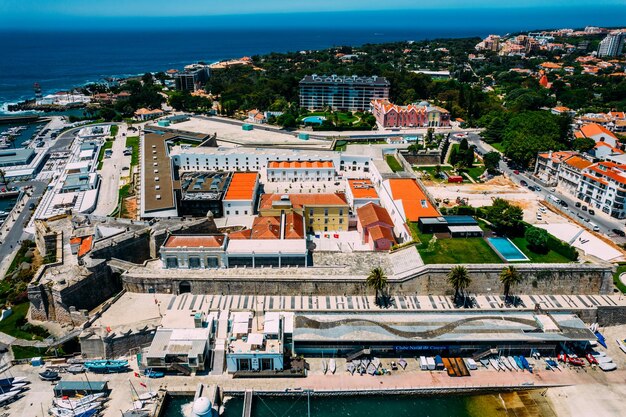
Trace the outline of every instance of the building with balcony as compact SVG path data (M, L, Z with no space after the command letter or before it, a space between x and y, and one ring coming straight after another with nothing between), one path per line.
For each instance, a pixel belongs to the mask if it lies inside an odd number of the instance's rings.
M180 91L195 91L203 88L208 80L209 74L209 68L210 67L198 64L187 66L184 71L176 73L174 76L176 89Z
M620 55L624 49L624 45L626 41L626 32L620 30L609 33L600 43L598 49L598 57L614 57Z
M383 129L390 128L413 128L436 127L450 127L450 114L447 110L437 106L432 105L426 101L421 102L404 106L393 104L387 100L373 100L370 104L370 110L376 118L378 126Z
M265 194L261 196L259 207L259 212L261 216L278 216L282 214L296 213L300 215L304 218L306 230L311 233L326 231L347 231L350 207L347 202L345 195L341 193L330 194L329 192L322 194Z
M361 111L367 110L372 100L389 98L390 82L383 77L374 76L368 77L353 75L354 76L320 75L314 74L305 76L299 83L300 99L300 107L312 110L330 107L334 110Z
M559 173L563 162L577 155L577 152L571 151L564 151L554 152L550 151L543 153L539 153L536 160L534 175L544 183L551 186L556 186L559 179Z
M583 170L582 178L577 190L577 197L581 200L611 216L620 219L626 218L626 210L625 206L626 194L626 165L607 161L603 161L591 165Z
M332 161L269 161L267 168L267 178L268 182L276 182L317 181L333 181L336 176L336 171Z

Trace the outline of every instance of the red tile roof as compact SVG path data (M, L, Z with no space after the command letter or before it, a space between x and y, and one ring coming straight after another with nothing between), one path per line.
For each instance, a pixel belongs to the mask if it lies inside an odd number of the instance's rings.
M88 237L83 237L78 250L78 256L81 257L87 254L91 249L92 242L93 240L93 236L86 236Z
M237 172L232 175L231 181L225 196L223 200L253 200L255 193L257 181L259 176L257 172Z
M199 247L214 248L221 247L223 244L225 236L223 235L182 235L184 236L170 235L163 246L169 248L182 247L201 248Z
M601 135L603 134L616 140L618 139L612 132L600 125L593 123L581 126L580 130L585 137L589 138L596 135Z
M367 198L378 199L378 195L372 183L369 179L349 179L348 182L351 191L354 198Z
M363 227L367 227L371 225L379 222L387 224L391 227L393 226L393 222L389 214L386 209L376 204L372 203L369 203L357 209L357 216L360 222Z
M344 194L342 193L325 193L323 194L285 194L288 196L291 203L294 208L300 208L308 206L347 206L348 204ZM274 202L280 201L284 194L262 194L259 209L268 209L272 208Z
M422 217L437 217L441 215L433 205L414 179L406 178L400 179L390 179L389 182L393 199L402 201L402 205L404 209L405 215L407 220L415 222Z
M378 240L383 238L388 240L392 242L395 242L395 240L392 233L390 228L384 227L377 225L379 226L375 226L368 229L368 232L370 236L373 240Z
M333 168L334 166L332 161L270 161L267 168L274 168L272 169L281 168L289 169L310 168Z
M571 166L580 170L587 168L588 166L592 165L592 162L578 156L573 156L565 161L565 164Z

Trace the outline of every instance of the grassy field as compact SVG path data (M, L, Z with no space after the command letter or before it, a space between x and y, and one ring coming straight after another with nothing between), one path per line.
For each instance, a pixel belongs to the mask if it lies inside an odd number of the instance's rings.
M47 349L43 348L39 348L27 346L19 346L13 345L11 348L15 360L26 359L31 359L29 358L44 356Z
M435 179L436 167L432 166L427 166L429 167L414 167L414 171L418 171L426 173L430 176L430 180L436 182L442 183L447 181L446 179L436 178ZM444 165L443 164L440 168L440 172L445 172L449 174L450 175L452 175L451 170L452 172L453 167Z
M139 144L140 140L139 136L130 136L126 138L126 146L128 147L132 147L131 164L131 166L135 166L138 164L139 152Z
M35 242L29 240L25 240L21 245L17 253L7 271L6 275L12 274L17 268L20 265L24 262L28 262L29 264L33 260L25 257L26 252L31 248L35 248Z
M121 209L120 210L119 217L123 217L125 213L125 209L123 203L125 199L131 195L131 184L126 184L119 189L119 200Z
M504 152L504 149L502 143L491 143L490 145L502 153Z
M29 301L24 303L18 304L12 307L12 314L8 317L0 322L0 331L15 337L27 340L31 340L35 339L39 340L43 340L45 334L47 338L47 332L42 328L33 326L29 326L35 330L31 332L20 328L25 320L30 305Z
M567 263L571 262L570 260L558 253L552 250L545 254L539 254L532 251L528 248L528 241L523 237L512 238L511 240L532 262L541 263Z
M626 264L620 264L618 267L616 272L613 277L614 283L617 288L623 293L626 293L626 285L622 284L619 278L620 274L626 272Z
M119 126L117 125L112 125L110 131L110 136L114 138L115 138L119 130Z
M106 141L100 149L98 157L98 165L97 169L100 170L102 169L105 150L110 149L113 147L113 141Z
M439 239L435 245L434 250L429 251L427 242L424 243L419 250L420 255L426 264L466 264L503 263L499 257L491 248L483 238L451 238L449 239Z
M479 177L483 174L485 170L485 166L475 166L473 167L468 169L467 172L471 178L472 177L475 181L479 182Z
M393 155L386 155L385 159L388 165L393 172L396 172L403 171L403 167Z

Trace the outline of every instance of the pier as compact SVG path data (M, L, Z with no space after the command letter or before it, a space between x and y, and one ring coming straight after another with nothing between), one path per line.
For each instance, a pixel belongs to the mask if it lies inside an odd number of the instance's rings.
M24 115L20 116L4 116L0 117L0 124L28 123L36 122L43 118L37 115Z
M242 417L251 417L252 410L253 390L249 389L248 388L245 392L244 397L244 404L243 408Z

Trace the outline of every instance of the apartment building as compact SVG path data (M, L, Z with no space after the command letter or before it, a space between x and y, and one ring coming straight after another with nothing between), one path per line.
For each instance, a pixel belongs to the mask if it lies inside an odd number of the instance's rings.
M626 33L623 31L615 31L608 34L600 43L598 49L598 57L612 57L620 55L624 49L624 45L626 41Z
M577 155L567 158L560 166L560 169L558 173L558 186L563 190L572 195L576 195L578 187L581 181L584 170L593 164L592 162Z
M256 172L237 172L232 175L230 184L223 200L223 212L225 216L253 215L255 211L255 207L259 185L259 174Z
M577 155L577 152L569 151L564 151L554 152L550 151L545 153L539 153L536 161L536 165L534 175L544 183L551 186L556 186L559 179L559 173L563 162L576 155Z
M370 110L375 117L380 128L405 128L428 127L450 127L450 114L447 110L437 106L431 105L429 102L425 101L405 106L396 105L386 100L373 100L370 105Z
M368 109L371 101L377 99L389 99L390 82L383 77L374 76L368 77L354 75L352 76L322 75L312 74L304 77L299 83L300 101L300 107L312 110L329 107L335 110L364 111Z
M584 169L582 177L577 192L578 198L613 217L620 219L626 218L625 199L626 201L626 165L607 161L603 161L591 165Z
M195 91L203 88L208 80L209 74L209 67L198 64L185 67L184 71L175 74L175 85L177 90L182 91Z
M304 219L306 230L311 233L330 231L347 231L350 207L347 202L345 195L340 193L326 193L324 194L265 194L261 196L259 207L259 214L264 217L267 216L279 216L283 213L288 214L293 212L302 215Z
M267 182L285 182L308 181L331 181L335 179L336 175L335 167L332 161L269 161L267 168Z

